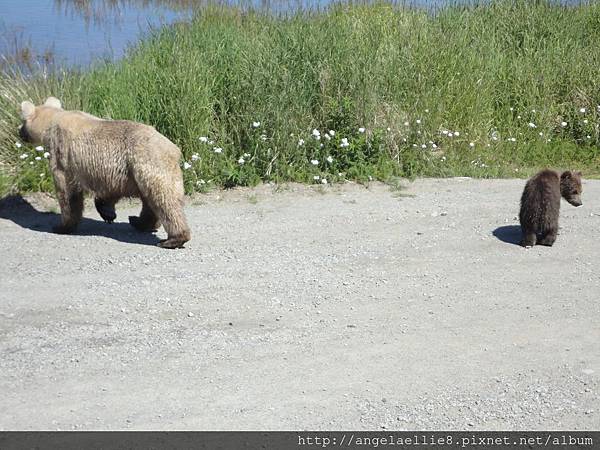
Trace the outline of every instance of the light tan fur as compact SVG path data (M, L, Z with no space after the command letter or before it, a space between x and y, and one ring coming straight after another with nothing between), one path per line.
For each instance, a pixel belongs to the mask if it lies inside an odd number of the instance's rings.
M21 131L22 138L34 144L42 144L50 154L50 162L62 215L62 226L56 227L55 232L67 233L73 231L81 219L83 207L83 191L89 191L95 195L97 209L108 223L115 219L114 205L122 197L138 197L142 199L143 205L140 217L130 217L130 223L141 231L154 231L162 223L169 237L159 245L170 248L181 247L190 239L190 231L183 211L184 197L182 174L179 164L181 153L178 147L150 126L130 121L105 120L83 112L63 110L59 100L51 97L42 105L37 107L28 101L21 104L21 115L24 122Z

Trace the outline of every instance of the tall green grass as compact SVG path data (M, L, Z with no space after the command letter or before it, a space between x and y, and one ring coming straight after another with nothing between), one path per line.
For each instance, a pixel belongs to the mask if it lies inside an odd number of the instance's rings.
M86 72L24 79L13 76L0 79L0 161L9 189L47 189L51 187L44 160L19 159L23 149L16 149L17 105L23 98L40 102L49 94L60 97L67 108L83 110L104 117L150 123L180 146L184 154L186 191L211 187L254 184L261 180L314 182L351 180L386 179L395 176L459 176L498 177L523 176L543 166L582 168L588 177L599 174L600 106L600 4L564 7L544 1L513 0L472 7L452 6L431 15L425 11L382 4L371 6L336 6L322 12L282 17L224 7L201 9L191 23L181 23L152 33L119 62L102 64Z

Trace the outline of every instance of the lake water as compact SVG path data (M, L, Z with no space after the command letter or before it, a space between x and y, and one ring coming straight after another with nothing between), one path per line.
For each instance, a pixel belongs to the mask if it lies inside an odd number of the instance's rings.
M0 0L0 70L17 66L34 70L39 63L74 66L86 66L96 58L118 58L122 56L129 43L134 43L148 29L191 17L194 6L204 3L200 0ZM235 4L265 9L278 13L292 12L300 9L325 8L332 0L255 0L245 1L225 0L224 3ZM453 0L399 0L398 3L408 3L414 6L436 9ZM565 0L564 3L579 3L580 0ZM473 0L461 0L466 3Z

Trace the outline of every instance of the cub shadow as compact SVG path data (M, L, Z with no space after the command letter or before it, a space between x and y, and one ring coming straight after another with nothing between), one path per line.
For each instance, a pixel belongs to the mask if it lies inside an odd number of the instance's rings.
M503 242L511 244L520 245L522 234L520 225L510 225L506 226L502 226L497 228L493 231L493 235Z
M0 200L0 218L9 220L22 227L35 231L45 233L52 233L52 227L59 224L61 220L60 215L56 213L39 211L21 196L13 195ZM108 224L102 221L87 218L83 217L76 231L72 234L76 236L100 236L113 239L122 242L132 244L150 245L155 246L161 241L155 234L138 232L128 223L118 223Z

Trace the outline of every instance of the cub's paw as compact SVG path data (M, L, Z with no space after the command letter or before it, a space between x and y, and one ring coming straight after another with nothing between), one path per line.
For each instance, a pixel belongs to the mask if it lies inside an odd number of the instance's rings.
M101 199L96 198L94 202L95 202L95 206L99 214L104 221L110 224L113 223L116 218L116 213L114 205L108 203Z
M65 225L60 225L54 226L52 229L53 233L60 234L70 234L75 230L75 226Z

